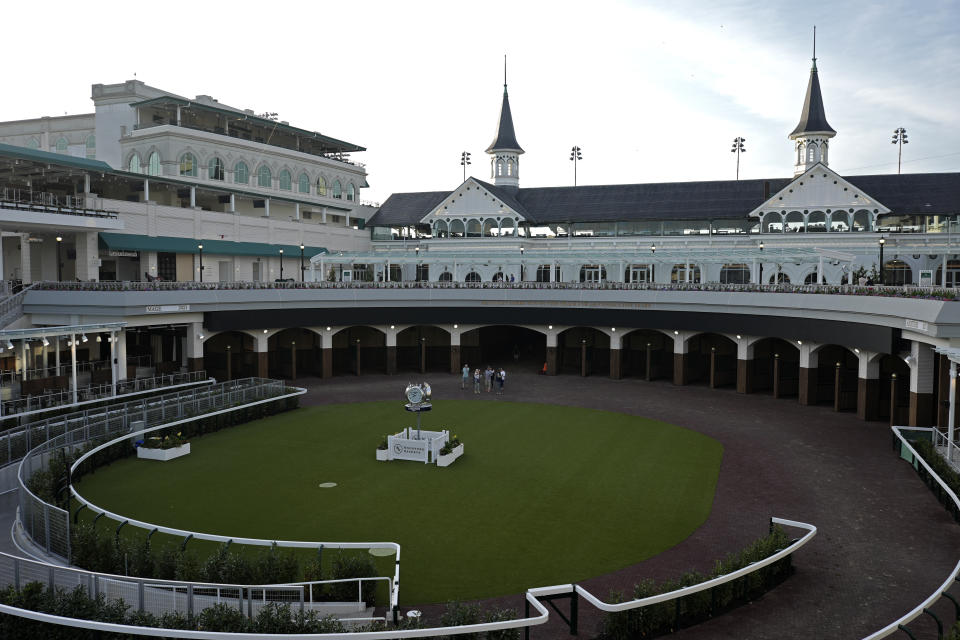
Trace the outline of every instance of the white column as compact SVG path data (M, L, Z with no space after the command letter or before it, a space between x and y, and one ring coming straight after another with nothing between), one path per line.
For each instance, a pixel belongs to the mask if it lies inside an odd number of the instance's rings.
M127 379L127 354L126 331L122 329L118 331L118 332L113 341L117 344L116 350L117 364L117 379L121 381Z
M816 368L818 365L818 359L819 353L813 350L818 346L814 343L803 342L805 343L800 346L800 361L799 366L802 368Z
M77 232L75 235L75 245L76 257L75 264L76 270L75 277L81 280L94 282L98 280L99 272L99 263L98 232Z
M116 347L116 338L117 334L115 331L111 331L109 340L110 348L111 376L111 395L116 396L116 388L118 376L117 374Z
M191 185L190 190L190 208L196 208L196 187Z
M326 224L327 222L327 207L322 207L321 212L321 223Z
M234 193L230 193L229 212L231 213L236 213L236 198Z
M20 240L21 249L20 260L20 270L22 283L25 285L32 283L31 266L31 250L29 240L29 233L20 233Z
M90 187L91 185L90 180L90 176L87 172L84 175L84 194L89 196L90 192Z
M942 275L941 286L945 287L947 282L948 253L944 253L942 257Z
M929 394L933 392L934 388L935 353L929 345L916 341L912 341L911 350L910 392L921 394Z
M60 350L61 346L60 344L61 336L56 336L54 344L55 344L55 364L56 370L55 375L57 376L61 375L60 370L61 363Z
M144 200L145 202L150 200L149 184L149 180L144 179Z
M955 406L957 371L957 363L951 360L950 365L949 404L947 431L947 440L948 444L947 451L947 459L951 462L954 436Z
M300 221L301 217L300 208L300 203L298 202L296 203L295 204L295 220Z
M78 401L77 365L76 356L76 343L77 339L75 334L71 334L70 338L71 342L71 379L72 401L75 405Z
M817 285L822 284L823 272L823 258L821 255L818 262L817 279Z
M265 212L265 217L270 217L270 198L266 198L264 202Z
M27 380L27 371L29 367L28 350L27 340L21 340L21 359L22 363L21 372L21 378L24 382Z

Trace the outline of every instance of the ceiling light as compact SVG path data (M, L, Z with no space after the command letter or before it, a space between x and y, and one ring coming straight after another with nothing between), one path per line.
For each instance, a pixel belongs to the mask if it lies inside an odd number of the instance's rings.
M102 342L102 338L101 335L98 334L96 337L96 342L100 343Z
M548 325L548 330L553 330L553 325Z
M800 340L798 340L796 341L798 345L802 345L802 341Z
M458 327L458 324L454 324L453 327L455 329L459 328Z
M14 350L14 345L13 345L12 341L8 340L7 344L7 348L12 350L13 348Z
M204 340L205 336L201 333L199 336L199 338L201 341Z
M679 335L679 333L676 329L674 332L674 335Z
M263 332L265 334L269 331L266 329L264 329Z
M44 347L49 346L49 342L47 338L44 335L42 338L42 343Z
M739 341L741 339L741 335L739 334L737 334L736 337Z
M82 342L84 343L88 342L88 337L84 334L82 334Z
M330 325L329 327L328 325L326 328L326 331L330 331L331 329Z

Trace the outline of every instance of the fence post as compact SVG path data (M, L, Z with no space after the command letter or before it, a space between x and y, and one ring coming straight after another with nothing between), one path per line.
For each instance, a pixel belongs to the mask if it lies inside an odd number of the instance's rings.
M138 611L143 612L145 608L145 586L143 580L138 580Z
M45 535L45 549L49 554L51 551L50 521L49 518L50 517L49 510L49 506L44 502L44 507L43 511L44 515Z
M194 587L192 583L187 586L187 612L189 616L192 616L194 612Z

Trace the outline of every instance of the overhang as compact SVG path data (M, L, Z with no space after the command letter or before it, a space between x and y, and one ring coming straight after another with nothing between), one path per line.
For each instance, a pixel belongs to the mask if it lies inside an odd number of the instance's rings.
M100 247L109 250L144 251L197 254L202 243L204 253L212 255L259 256L278 256L281 248L286 256L299 256L300 250L299 245L293 245L230 241L161 236L147 236L131 234L109 233L99 233ZM309 256L327 252L326 248L309 246L304 248L304 255Z

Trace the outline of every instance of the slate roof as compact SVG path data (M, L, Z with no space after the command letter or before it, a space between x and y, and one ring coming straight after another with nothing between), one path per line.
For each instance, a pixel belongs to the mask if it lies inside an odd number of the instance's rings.
M630 221L686 219L745 219L749 213L791 182L790 178L772 179L658 183L591 186L524 188L508 191L477 181L533 224L570 222ZM924 174L845 176L847 180L897 214L960 215L960 173L930 173ZM415 224L453 192L394 193L368 222L367 226L399 226Z
M827 122L821 93L816 64L816 59L814 58L800 120L797 126L789 136L791 138L807 133L824 132L836 133Z
M524 151L520 146L516 139L509 102L506 83L505 83L501 111L497 129L497 134L494 140L486 150L487 153L498 150L507 151L514 151L522 154Z

